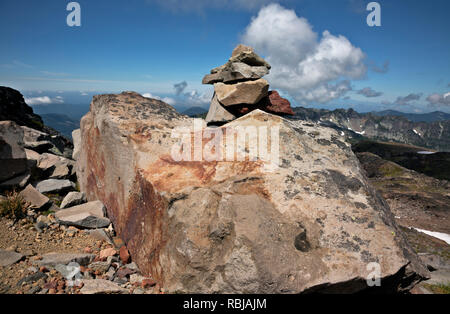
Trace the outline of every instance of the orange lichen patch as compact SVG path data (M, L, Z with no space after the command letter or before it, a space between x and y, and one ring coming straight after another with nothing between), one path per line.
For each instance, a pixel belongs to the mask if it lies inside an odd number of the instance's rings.
M188 187L201 187L210 186L234 176L246 174L258 174L263 164L263 161L235 161L229 162L223 161L214 161L210 162L204 161L174 161L169 155L164 155L159 158L159 160L149 166L144 173L145 178L150 181L157 190L174 193ZM220 168L220 177L216 174Z
M160 157L158 161L148 167L145 173L146 179L153 183L154 187L159 191L171 191L179 190L191 186L205 186L213 180L216 170L217 162L193 161L184 161L176 162L169 156L165 155Z

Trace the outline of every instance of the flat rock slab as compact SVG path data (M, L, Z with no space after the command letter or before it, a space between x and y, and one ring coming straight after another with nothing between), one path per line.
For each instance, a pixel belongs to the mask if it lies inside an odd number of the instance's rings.
M23 255L19 253L11 251L4 250L0 249L0 266L3 267L9 266L14 264L21 260L23 257Z
M31 185L29 184L24 190L20 192L20 194L26 202L30 203L32 207L38 210L40 210L46 208L50 203L50 199L41 193L37 190Z
M63 200L60 207L61 209L73 207L87 202L85 194L82 192L71 192L67 194L67 195Z
M268 95L269 83L264 79L259 79L254 81L249 81L233 84L215 83L214 86L217 98L222 105L227 106L242 104L255 104Z
M82 281L84 285L83 288L79 291L83 294L119 294L127 292L127 290L121 287L115 283L107 280L101 279L87 279Z
M106 209L102 202L98 201L94 201L59 211L55 215L61 224L83 228L93 229L102 228L108 227L111 222L105 215Z
M36 186L36 189L41 193L60 193L73 190L75 189L75 184L69 180L48 179L48 180L43 181L39 182Z
M43 255L41 260L35 261L33 263L39 266L45 266L54 267L59 264L66 265L72 262L75 262L82 266L88 265L96 256L92 254L68 253L49 253L44 255Z

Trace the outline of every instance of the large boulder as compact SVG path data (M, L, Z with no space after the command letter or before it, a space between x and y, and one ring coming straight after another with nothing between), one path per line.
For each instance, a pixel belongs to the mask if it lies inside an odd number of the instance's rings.
M178 114L168 105L160 101L147 99L135 93L128 92L118 95L94 96L90 111L81 121L81 147L77 164L81 190L85 192L89 200L99 199L103 202L118 234L123 240L144 275L150 276L169 292L206 293L275 293L328 292L361 292L369 289L366 280L374 266L380 266L381 291L394 292L408 290L428 273L406 241L396 224L388 206L369 183L349 145L332 129L299 121L292 121L256 110L219 128L193 129L194 120ZM235 136L241 139L231 153L209 143L210 135L223 136L223 143L234 143ZM254 142L262 143L255 158L253 147L244 147L246 135ZM189 151L187 143L192 139L197 150ZM265 145L270 143L270 156L263 153ZM184 137L180 128L191 130ZM226 151L226 159L218 158ZM180 147L180 138L186 142ZM270 134L267 143L265 133Z
M214 84L215 92L220 103L225 106L229 106L243 104L255 104L268 95L269 83L264 79L258 79L260 80L240 82L235 84L230 84L218 83Z
M28 172L28 164L23 141L24 134L22 128L12 121L0 121L0 182L6 181Z

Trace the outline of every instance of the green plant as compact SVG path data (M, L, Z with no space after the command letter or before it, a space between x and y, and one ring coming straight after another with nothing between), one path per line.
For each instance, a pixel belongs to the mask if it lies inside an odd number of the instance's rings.
M29 204L25 201L21 195L15 191L6 193L6 199L0 203L0 216L12 219L16 221L25 217L26 217L27 209Z

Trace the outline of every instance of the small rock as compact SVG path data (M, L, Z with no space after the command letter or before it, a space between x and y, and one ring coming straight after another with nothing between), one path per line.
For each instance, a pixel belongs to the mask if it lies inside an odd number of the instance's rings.
M102 274L108 271L109 267L110 267L110 263L106 262L98 261L99 262L94 262L90 264L89 264L88 268L92 270L94 273L98 273Z
M136 271L128 268L120 268L116 273L116 277L121 278L121 279L136 273Z
M106 233L104 229L94 229L88 231L90 236L95 239L98 240L104 241L108 243L113 244L113 242L109 235Z
M68 253L49 253L43 255L40 260L35 260L34 263L39 266L45 266L54 267L59 264L66 265L71 262L75 262L83 266L87 265L94 259L95 255L90 254Z
M79 291L83 294L113 294L126 293L127 291L115 283L107 280L102 279L88 280L87 281L86 279L82 281L84 285L82 289Z
M47 275L42 272L36 272L36 273L29 275L21 279L17 284L17 286L21 286L27 283L34 282L44 278L47 278Z
M130 253L129 252L125 245L120 248L119 254L120 258L120 259L123 264L127 264L130 263L131 259Z
M83 228L94 229L107 227L110 223L109 219L105 217L106 210L102 202L98 201L94 201L66 209L58 211L55 215L60 224L61 224Z
M67 191L70 191L75 189L75 184L72 182L68 180L49 179L40 182L36 185L36 189L41 193L63 193Z
M21 260L24 256L21 254L16 252L0 249L0 266L4 267L12 265L16 263Z
M45 210L49 207L51 202L50 199L41 193L30 184L24 189L24 190L19 193L22 197L27 203L31 204L31 206L37 210L41 211Z
M67 194L67 195L63 200L60 206L61 209L69 208L75 206L86 203L87 201L85 194L82 192L71 192Z
M111 256L113 256L117 254L117 251L113 248L108 248L101 251L100 252L99 256L102 260L106 259Z
M125 267L131 270L138 271L139 271L139 269L136 263L135 262L131 262L131 263L125 265Z

